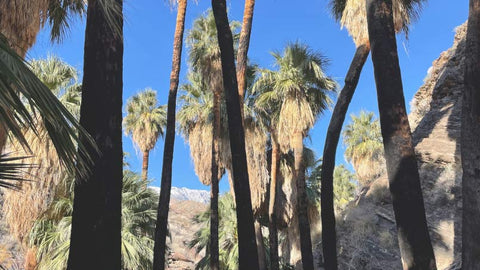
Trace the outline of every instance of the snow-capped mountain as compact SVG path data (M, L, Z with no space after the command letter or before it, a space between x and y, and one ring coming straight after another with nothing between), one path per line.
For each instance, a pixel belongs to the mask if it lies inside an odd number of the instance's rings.
M171 198L176 200L183 201L187 200L208 204L210 200L210 194L208 191L202 190L189 189L184 187L172 187L171 190ZM157 192L161 191L159 187L154 187L151 186L149 187Z

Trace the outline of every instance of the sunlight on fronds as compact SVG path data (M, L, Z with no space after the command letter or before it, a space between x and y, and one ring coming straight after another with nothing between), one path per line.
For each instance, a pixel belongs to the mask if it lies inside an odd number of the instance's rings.
M133 140L142 152L151 151L155 146L159 137L164 135L164 129L166 125L166 106L162 106L158 105L157 96L157 91L148 88L128 99L126 109L127 114L123 120L123 126L126 135L131 135Z
M334 15L335 19L340 22L341 28L345 27L354 41L357 47L368 42L368 29L366 13L366 0L331 0L330 4ZM425 0L392 0L393 15L395 30L398 33L403 31L408 38L409 25L417 19L419 10L421 9L422 5Z
M143 188L143 184L139 175L127 170L124 174L122 192L122 255L123 269L128 270L144 270L151 269L152 265L153 251L153 236L155 223L158 195L152 190ZM40 219L36 221L29 236L29 245L37 247L38 270L62 270L66 268L68 256L70 240L71 222L71 216L73 209L73 184L74 179L71 176L66 183L67 188L61 184L55 193L55 199L48 209Z
M39 80L22 59L11 50L6 40L0 35L0 86L3 90L0 94L0 121L5 129L10 131L13 138L17 140L25 149L29 150L28 143L23 135L25 127L38 134L36 117L31 114L40 116L47 132L56 150L62 164L69 172L84 176L88 173L91 162L91 154L87 149L97 149L93 140L81 126L75 118L61 103L50 90ZM79 136L85 138L86 144L79 142Z
M301 133L304 138L310 128L312 128L317 118L328 106L331 102L329 95L334 92L337 86L336 82L331 78L326 75L323 71L328 62L326 58L320 54L312 50L306 45L296 42L287 45L282 53L277 52L271 53L275 60L276 71L261 69L259 78L253 86L253 92L259 94L255 106L262 110L271 116L269 128L277 131L279 141L283 152L285 152L291 149L291 142L294 134Z
M345 128L343 132L343 142L346 147L345 153L345 157L348 162L352 163L358 179L362 185L366 185L377 176L381 174L385 169L384 152L379 120L374 118L374 114L370 112L361 111L359 115L351 115L351 121Z
M18 185L19 191L6 191L5 196L4 213L11 232L24 246L26 238L35 220L47 209L48 205L52 202L54 190L58 185L64 181L69 172L61 166L61 162L44 123L38 115L35 119L35 130L23 130L23 135L30 147L32 157L25 162L35 165L26 169L21 172L21 177L32 181L22 182ZM45 60L32 60L33 70L37 76L45 80L47 84L52 87L52 91L56 92L62 102L69 102L68 106L78 119L80 104L80 87L75 81L77 73L74 68L59 59L55 57L50 57ZM21 143L17 141L12 141L7 147L18 157L29 155L30 151L25 151Z

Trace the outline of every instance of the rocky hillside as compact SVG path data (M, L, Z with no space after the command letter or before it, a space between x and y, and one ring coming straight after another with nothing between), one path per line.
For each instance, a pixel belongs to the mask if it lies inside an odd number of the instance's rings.
M169 228L171 237L166 239L170 248L169 263L169 269L174 269L178 270L187 269L194 269L195 263L202 258L202 254L196 254L195 250L188 248L188 244L192 239L195 233L202 226L193 222L194 217L207 209L209 205L190 200L180 200L172 199L170 206L169 217Z
M429 70L423 85L415 95L411 103L411 113L409 117L419 166L428 224L436 258L438 268L447 270L460 269L461 249L461 171L459 139L460 135L461 93L463 86L463 76L466 24L457 28L452 48L442 53ZM338 226L340 269L402 269L396 236L394 216L388 186L388 178L384 175L371 184L345 214Z
M205 204L208 204L210 201L210 194L208 191L202 190L189 189L184 187L172 187L171 190L171 198L179 201L183 201L188 200L197 202ZM158 193L161 189L158 187L154 187L150 186L150 188L154 190Z

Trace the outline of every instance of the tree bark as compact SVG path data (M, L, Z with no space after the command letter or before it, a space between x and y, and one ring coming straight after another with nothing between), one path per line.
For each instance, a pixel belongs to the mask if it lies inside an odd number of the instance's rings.
M167 116L167 123L165 137L165 142L162 171L161 188L157 216L155 236L153 270L163 270L165 266L167 229L171 187L172 171L172 166L174 149L175 133L175 114L177 93L179 82L179 77L181 65L181 56L183 44L183 37L187 4L187 0L178 0L178 7L174 39L172 61L172 69L170 77L170 87L168 99Z
M234 185L238 231L239 259L239 269L259 270L258 257L255 236L254 223L251 199L246 156L245 145L245 138L240 107L236 74L233 44L233 39L229 24L227 13L225 0L212 0L212 7L216 25L221 56L223 79L226 102L230 143L232 159L232 172Z
M336 240L334 204L333 176L335 165L336 151L341 131L349 105L351 101L359 80L362 69L370 51L369 44L365 44L358 47L345 79L345 84L338 97L327 132L323 155L323 159L321 173L321 210L322 232L322 244L325 270L335 270L338 268L337 263Z
M313 253L311 239L310 225L308 217L308 207L305 177L305 168L303 158L303 137L302 133L298 132L293 135L294 139L293 145L294 151L295 175L297 190L297 208L300 237L300 243L303 269L308 270L313 270Z
M275 135L275 131L272 131L272 150L271 173L270 186L269 209L269 234L270 256L270 270L279 270L278 240L277 219L275 210L276 208L276 204L277 176L279 168L280 157L279 146Z
M247 58L248 52L251 33L254 9L255 0L245 0L245 5L243 19L242 27L240 35L239 44L237 55L237 74L238 90L240 102L240 107L243 113L243 102L245 94L246 86L246 76Z
M367 0L367 19L378 99L381 128L384 145L386 163L397 228L397 233L403 265L403 269L436 269L435 259L428 230L417 162L412 141L411 131L406 111L397 50L392 11L392 0Z
M92 147L87 148L93 157L93 164L90 175L84 179L76 176L70 248L67 270L100 269L109 269L116 270L121 269L121 196L123 167L122 133L123 43L123 16L121 12L123 4L121 0L113 2L119 6L119 12L112 15L119 29L114 28L108 23L103 9L98 1L90 0L88 4L84 54L84 74L82 88L82 102L80 112L80 124L94 139L102 155L98 155ZM80 141L90 146L87 138L80 136Z
M150 151L144 151L143 154L142 171L142 181L145 189L147 186L148 177L148 173L149 155Z
M259 221L255 219L255 230L256 238L257 250L259 261L259 269L262 270L267 270L266 254L263 239L262 227Z
M212 135L212 146L211 169L211 203L210 201L211 209L210 236L210 269L215 270L220 270L219 257L219 222L218 203L219 187L218 164L219 142L221 126L221 114L220 110L221 88L214 89L214 99L213 108L214 114Z
M464 88L462 106L461 153L463 176L462 180L463 186L462 192L463 204L462 251L462 269L467 270L479 269L480 261L480 235L478 231L480 224L480 114L480 0L470 0L468 24L466 42Z

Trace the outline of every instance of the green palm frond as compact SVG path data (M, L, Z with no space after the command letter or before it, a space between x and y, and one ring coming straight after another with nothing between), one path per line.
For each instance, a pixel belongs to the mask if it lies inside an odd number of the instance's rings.
M127 102L126 108L127 114L123 120L123 126L127 135L131 135L133 140L142 152L149 151L153 149L159 137L163 136L166 123L166 106L158 106L157 95L156 91L148 88L130 98Z
M51 31L50 35L52 41L60 42L65 36L67 31L70 27L73 15L83 16L86 10L86 0L51 0L48 2L47 15L47 20L50 25Z
M272 55L275 60L275 64L276 70L258 69L259 76L252 88L253 93L257 94L255 105L262 116L263 115L271 118L265 121L270 130L276 130L283 149L282 151L287 151L290 143L290 135L300 131L305 137L307 132L314 124L317 118L331 103L330 95L335 92L337 85L335 81L324 73L324 69L328 63L327 59L319 53L314 51L306 45L298 42L294 42L287 45L283 52L273 52Z
M156 215L158 196L153 190L143 188L143 183L139 175L127 170L124 173L122 192L122 261L124 270L142 270L151 269L153 254L153 238ZM74 177L68 177L65 186L58 187L55 199L48 209L40 219L36 221L30 235L30 245L37 247L37 258L39 262L38 270L61 270L66 269L70 242L71 220L73 201L73 189Z
M343 132L343 142L346 147L345 153L344 153L346 160L354 166L359 180L364 183L382 172L384 151L379 120L374 118L374 114L370 112L361 111L359 115L351 115L351 121L345 128Z
M42 118L44 125L62 163L69 172L74 172L82 176L88 173L91 162L91 153L86 149L97 149L93 140L90 136L80 125L73 115L64 107L47 86L42 83L29 68L27 63L22 59L10 48L6 39L3 35L0 35L0 89L0 122L6 130L10 131L11 136L17 140L28 150L29 146L23 134L24 127L36 132L36 122L34 118L31 114L38 115ZM79 136L85 138L86 144L79 142ZM24 100L32 111L32 114L23 101ZM79 154L77 156L77 145Z
M12 189L17 189L18 187L17 185L19 181L28 181L33 179L26 179L24 176L25 171L33 167L34 165L23 162L25 160L31 157L23 156L19 157L15 156L11 156L11 153L4 153L0 155L0 187Z

